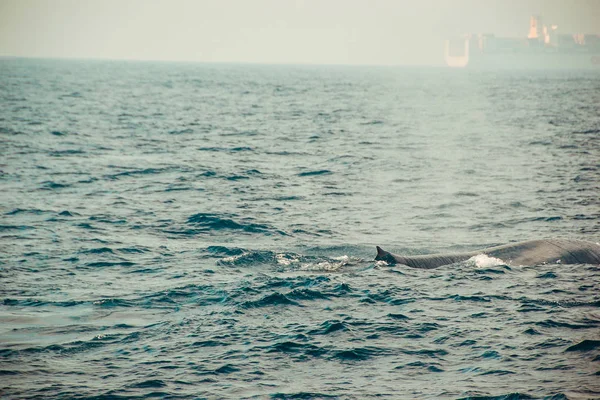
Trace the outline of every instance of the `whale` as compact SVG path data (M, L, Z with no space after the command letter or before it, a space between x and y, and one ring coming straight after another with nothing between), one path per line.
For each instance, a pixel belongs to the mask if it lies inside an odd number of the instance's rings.
M430 269L465 261L480 254L499 259L505 264L511 266L531 266L545 264L600 264L600 244L582 240L556 239L546 239L542 240L533 240L514 243L467 252L408 256L396 255L384 250L376 245L377 253L375 260L384 261L390 264L400 264L415 268Z

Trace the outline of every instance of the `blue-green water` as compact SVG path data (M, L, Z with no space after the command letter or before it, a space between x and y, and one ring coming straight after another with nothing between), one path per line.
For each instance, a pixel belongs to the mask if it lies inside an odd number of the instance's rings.
M519 240L559 237L598 241L600 234L600 74L592 72L480 72L437 69L232 65L0 59L0 300L0 392L3 398L409 398L575 399L600 397L600 283L597 265L504 266L463 263L427 271L374 263L374 244L404 254L469 250Z

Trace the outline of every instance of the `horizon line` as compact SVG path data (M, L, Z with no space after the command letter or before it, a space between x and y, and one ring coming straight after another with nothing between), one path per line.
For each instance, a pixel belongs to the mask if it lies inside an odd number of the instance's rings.
M71 56L34 56L14 55L0 54L0 59L33 59L37 60L76 61L99 61L122 62L143 62L193 64L223 64L246 65L283 66L325 66L348 67L383 67L387 68L402 67L425 68L431 68L446 67L444 63L436 64L395 64L339 63L298 62L248 61L212 61L192 60L178 59L174 60L143 58L121 58L99 57Z

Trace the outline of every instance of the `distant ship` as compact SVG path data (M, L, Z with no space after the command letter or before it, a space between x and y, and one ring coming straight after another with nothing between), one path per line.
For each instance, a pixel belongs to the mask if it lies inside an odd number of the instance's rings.
M492 34L469 34L459 38L445 40L445 58L447 66L454 67L515 69L594 69L600 72L600 34L570 34L560 33L557 25L544 26L540 16L531 16L530 21L530 29L527 37L519 38L496 37Z

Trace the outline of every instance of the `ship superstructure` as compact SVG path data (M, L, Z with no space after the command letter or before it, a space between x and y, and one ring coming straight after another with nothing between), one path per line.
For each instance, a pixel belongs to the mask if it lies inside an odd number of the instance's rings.
M447 65L451 67L500 68L527 68L596 69L600 71L600 34L581 34L561 33L557 25L544 25L541 16L531 16L528 37L517 38L507 37L499 37L492 34L468 34L458 38L446 40L445 45L445 58Z

